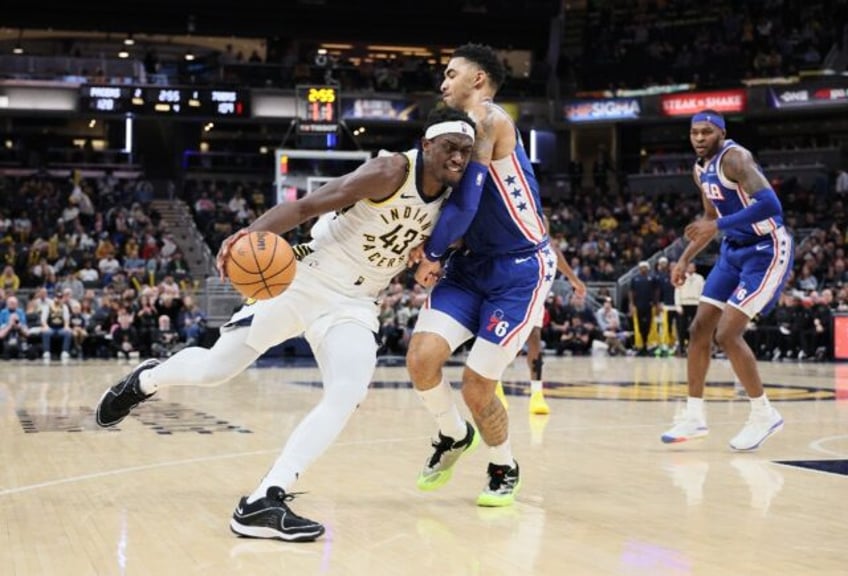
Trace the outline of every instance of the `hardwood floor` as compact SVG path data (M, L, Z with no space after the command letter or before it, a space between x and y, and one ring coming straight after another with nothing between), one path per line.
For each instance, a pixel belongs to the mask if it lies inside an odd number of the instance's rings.
M311 366L253 367L228 384L217 388L179 387L162 391L114 430L97 429L92 412L101 394L131 367L120 363L0 363L0 575L328 574L333 575L705 575L846 574L844 537L848 507L848 366L833 364L763 363L761 368L770 398L786 419L786 428L754 453L734 453L726 444L748 418L748 403L735 388L727 362L714 361L710 374L708 413L711 435L690 445L663 445L659 439L685 398L685 362L676 358L546 358L545 377L551 416L528 415L527 370L522 357L505 374L514 450L524 482L515 506L507 509L479 509L474 502L485 480L486 449L482 446L459 463L451 483L432 493L418 492L414 481L428 454L435 425L410 387L403 365L379 367L371 392L336 443L299 480L293 510L327 525L327 533L318 542L301 544L236 538L227 527L238 498L253 489L279 452L288 433L321 395L318 371ZM447 372L456 381L461 371L455 366Z

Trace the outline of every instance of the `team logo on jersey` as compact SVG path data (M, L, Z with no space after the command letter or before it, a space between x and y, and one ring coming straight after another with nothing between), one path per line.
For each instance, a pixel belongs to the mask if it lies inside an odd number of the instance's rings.
M509 330L510 323L502 318L504 314L502 310L497 309L491 315L487 323L486 330L493 333L499 337L505 337Z

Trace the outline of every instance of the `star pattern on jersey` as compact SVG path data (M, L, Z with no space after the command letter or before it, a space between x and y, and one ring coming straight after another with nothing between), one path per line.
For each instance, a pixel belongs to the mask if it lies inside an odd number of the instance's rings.
M545 247L542 252L546 260L546 265L549 270L555 269L555 259L553 258L553 254L550 247ZM548 272L545 276L545 281L548 282L552 281L554 276L552 273Z
M518 201L524 196L524 192L520 185L518 185L517 178L515 175L511 175L505 178L505 183L511 188L510 193L514 200L513 202L515 207L522 212L528 210L528 204L524 201Z
M782 264L785 262L786 250L786 244L787 244L786 240L781 240L780 245L781 245L780 252L781 257L780 258L779 263Z

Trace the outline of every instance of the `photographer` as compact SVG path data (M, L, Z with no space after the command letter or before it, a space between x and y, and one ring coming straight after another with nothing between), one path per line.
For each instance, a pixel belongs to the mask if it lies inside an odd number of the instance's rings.
M0 342L2 342L2 351L4 359L17 358L24 357L28 347L27 338L29 331L24 311L19 308L17 296L9 296L6 301L6 307L0 310Z

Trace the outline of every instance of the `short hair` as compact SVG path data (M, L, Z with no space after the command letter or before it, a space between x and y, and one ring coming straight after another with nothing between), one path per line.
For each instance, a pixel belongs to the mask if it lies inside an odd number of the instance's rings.
M453 52L452 57L460 57L468 60L474 63L487 73L496 90L500 89L506 77L506 72L503 63L494 49L490 46L481 44L468 43L459 47Z
M446 106L437 106L429 112L425 125L425 130L431 126L442 122L459 121L465 122L469 124L473 130L476 130L476 124L466 112Z

